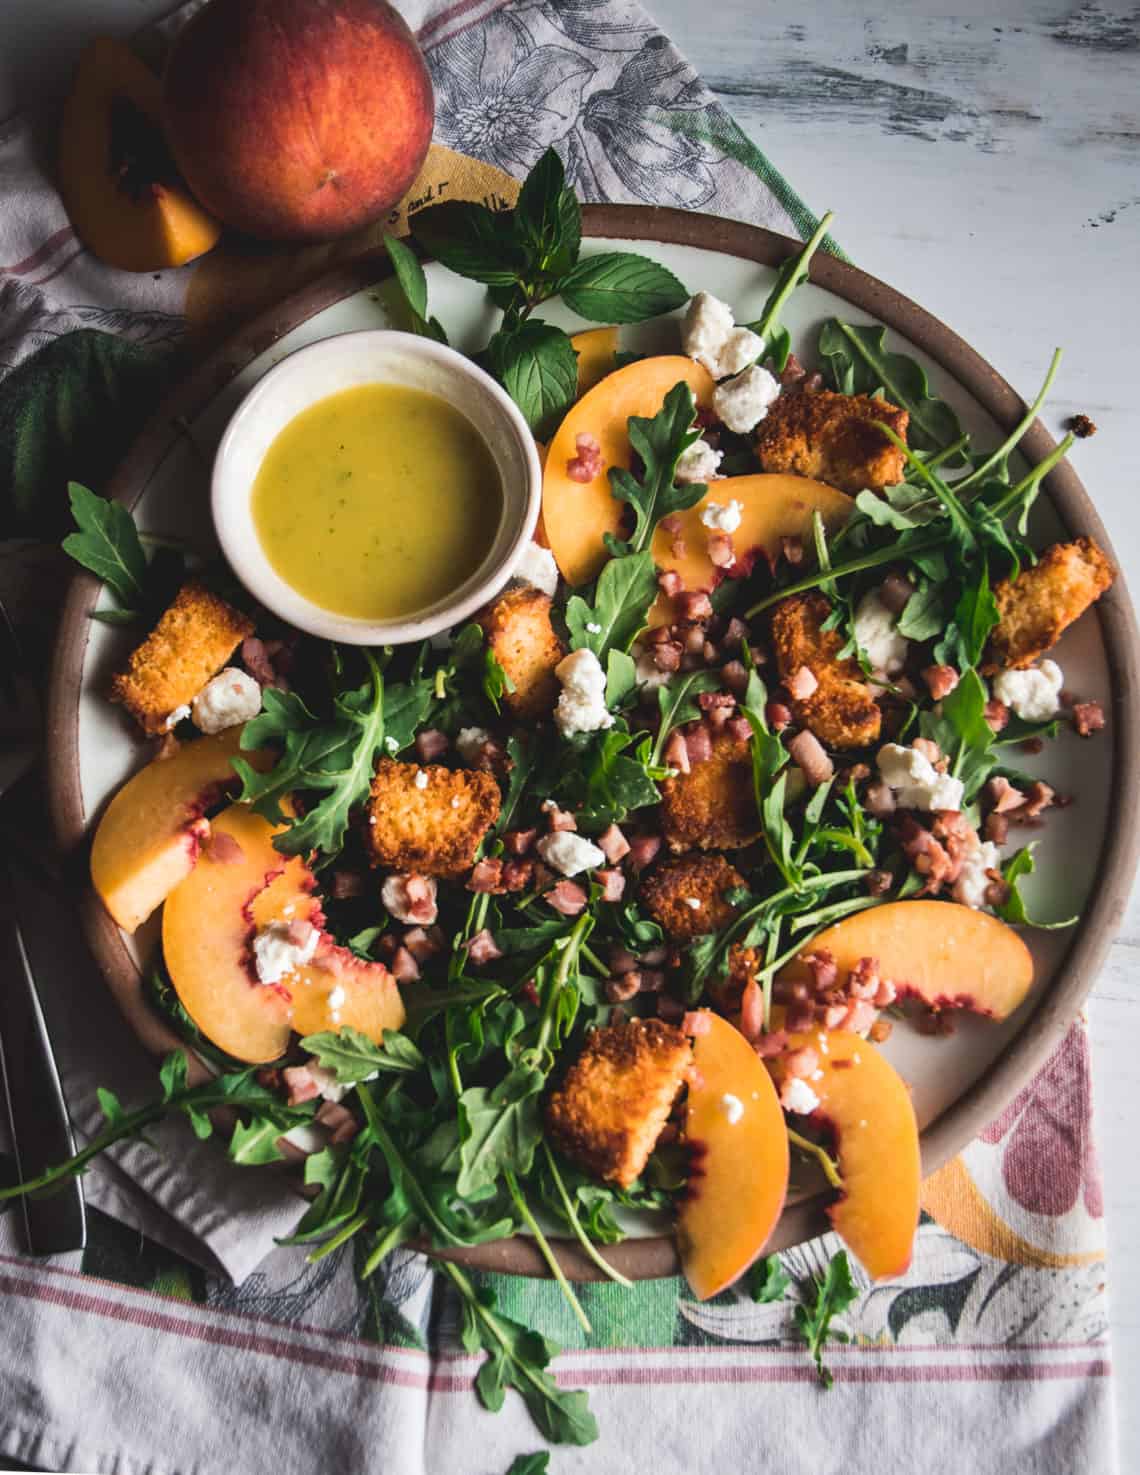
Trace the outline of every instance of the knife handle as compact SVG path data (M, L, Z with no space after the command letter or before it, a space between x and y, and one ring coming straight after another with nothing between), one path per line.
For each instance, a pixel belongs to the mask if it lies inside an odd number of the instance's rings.
M74 1154L74 1142L58 1072L15 907L9 877L2 874L7 867L0 864L0 881L7 896L0 904L0 1052L13 1144L21 1181L28 1181ZM62 1188L43 1198L21 1197L28 1249L32 1254L44 1255L85 1248L86 1240L85 1204L79 1179L68 1179Z

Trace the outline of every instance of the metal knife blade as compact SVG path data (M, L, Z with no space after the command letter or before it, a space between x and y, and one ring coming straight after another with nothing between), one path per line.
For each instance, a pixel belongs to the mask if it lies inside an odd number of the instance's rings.
M42 908L45 897L30 880L18 872L7 859L0 856L0 1062L20 1179L25 1182L72 1155L74 1140L21 923ZM80 1180L70 1178L60 1190L44 1198L21 1197L28 1249L32 1254L45 1255L84 1248L86 1241L86 1216Z

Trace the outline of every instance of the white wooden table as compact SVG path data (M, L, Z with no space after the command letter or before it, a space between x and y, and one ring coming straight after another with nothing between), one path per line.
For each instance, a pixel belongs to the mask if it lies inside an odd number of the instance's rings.
M814 209L837 211L836 235L855 262L886 279L949 323L1021 390L1034 389L1055 345L1065 346L1066 359L1050 409L1051 429L1077 410L1091 414L1101 433L1080 447L1079 470L1102 512L1133 590L1140 590L1140 281L1140 15L1132 0L960 0L952 17L931 0L891 8L876 0L858 11L838 0L820 0L810 9L746 0L695 5L692 0L649 0L649 7L734 115ZM1140 1034L1140 902L1137 896L1091 1003L1098 1129L1109 1219L1112 1315L1123 1474L1140 1469L1140 1407L1132 1393L1140 1381L1140 1152L1132 1139L1137 1039ZM5 0L0 25L0 118L16 103L59 90L80 46L98 32L127 33L170 8L171 0Z

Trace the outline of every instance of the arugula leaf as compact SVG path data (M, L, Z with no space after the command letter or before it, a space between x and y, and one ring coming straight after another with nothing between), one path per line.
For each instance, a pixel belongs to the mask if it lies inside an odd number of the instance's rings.
M835 1317L843 1314L858 1297L859 1292L852 1278L847 1253L841 1249L831 1260L823 1277L813 1279L814 1297L812 1304L798 1304L793 1315L795 1327L807 1345L816 1365L820 1381L824 1388L830 1388L834 1380L823 1362L823 1349L830 1333L834 1341L847 1342L847 1333L832 1330L831 1323Z
M598 1438L597 1422L589 1410L585 1391L563 1391L546 1369L559 1346L496 1310L495 1294L488 1288L476 1289L463 1270L446 1260L439 1267L458 1288L463 1299L462 1341L467 1352L486 1351L488 1355L476 1378L476 1390L485 1407L495 1412L502 1407L508 1386L518 1390L541 1433L553 1443L590 1444Z
M96 1087L96 1094L102 1114L108 1125L108 1129L113 1130L120 1129L127 1118L118 1096L108 1088Z
M701 710L695 700L700 694L718 689L720 685L720 678L714 672L697 670L677 676L673 680L658 687L659 728L652 752L651 762L655 765L661 763L665 747L672 732L679 726L699 718Z
M582 259L560 283L560 293L567 307L586 319L616 324L635 323L679 308L687 301L689 293L673 273L658 263L634 253L607 252Z
M760 318L747 326L763 340L767 356L771 358L778 373L785 369L790 351L790 337L786 329L780 326L779 320L783 309L796 287L808 277L812 258L825 236L835 215L829 210L821 219L809 240L797 254L783 263L762 310Z
M420 1069L425 1065L424 1056L414 1042L402 1033L389 1029L383 1032L381 1046L377 1046L366 1036L350 1026L344 1026L337 1032L323 1032L303 1037L300 1042L302 1048L315 1057L321 1067L332 1071L340 1084L353 1084L370 1079L378 1073L410 1074Z
M261 1165L284 1160L286 1155L278 1145L283 1129L276 1116L254 1116L247 1122L237 1122L228 1145L228 1155L233 1162L240 1165Z
M641 480L625 468L611 468L608 473L612 494L618 500L629 504L635 513L635 526L631 539L624 544L607 534L607 545L614 556L637 553L647 548L658 522L665 516L695 505L706 493L707 487L700 483L683 486L673 484L678 456L699 436L694 427L695 405L690 387L682 380L667 393L661 411L652 419L632 415L628 422L629 439L642 464Z
M636 664L631 655L623 650L611 648L607 654L606 663L606 680L605 699L607 707L612 709L618 707L637 687L637 677Z
M934 580L922 579L912 594L898 619L897 628L899 634L908 640L923 641L932 639L943 631L947 622L943 591Z
M626 557L612 558L604 565L595 587L593 607L578 595L572 596L566 604L565 616L573 649L589 648L603 661L611 648L625 652L645 625L649 610L658 594L657 572L652 553L647 550Z
M492 286L513 286L527 266L527 252L517 239L512 212L494 212L478 202L449 201L420 209L410 219L411 234L427 254L458 275Z
M753 1301L764 1304L784 1300L792 1280L784 1269L778 1254L772 1254L761 1259L752 1265L749 1275L749 1289Z
M500 330L487 347L488 361L493 372L518 406L532 431L540 439L546 439L577 396L577 357L567 334L562 329L532 318L511 330Z
M313 790L325 795L301 817L288 817L286 828L274 836L274 848L286 855L303 854L313 849L336 855L342 848L351 808L367 797L378 753L404 747L417 726L416 715L431 698L428 682L416 682L414 691L405 691L397 705L399 731L386 733L383 676L369 649L361 648L371 674L365 684L334 699L336 721L326 725L318 724L299 697L267 689L263 694L263 713L245 726L243 738L252 748L271 738L284 738L284 750L274 768L259 774L243 759L235 758L232 765L243 783L239 799L273 821L280 820L279 800L292 790Z
M519 1065L492 1088L468 1087L459 1098L459 1117L461 1126L460 1167L457 1188L460 1195L466 1197L497 1181L505 1167L524 1174L530 1171L535 1150L542 1136L539 1099L545 1080L543 1071Z
M649 738L644 738L632 757L627 751L634 740L632 735L618 728L613 728L601 734L589 751L591 756L579 768L585 779L585 791L577 810L579 819L585 829L601 828L611 822L621 824L631 810L655 804L661 799L654 780L664 776L666 770L658 770L652 765Z
M1010 889L1008 899L996 908L997 914L1005 921L1014 925L1024 925L1043 930L1056 930L1074 926L1080 917L1075 915L1067 919L1054 922L1042 922L1030 916L1019 888L1019 882L1022 877L1032 874L1036 868L1034 853L1036 842L1017 851L1001 868L1002 878Z
M487 646L484 650L484 673L482 682L484 694L498 716L501 709L501 700L503 696L516 690L515 683L499 661L491 647Z
M63 540L63 551L102 580L121 604L138 608L145 602L146 558L131 514L121 504L104 499L77 482L69 482L68 487L71 511L78 529Z
M932 394L925 370L917 361L905 355L888 351L884 345L886 329L880 326L858 326L831 317L823 324L817 345L834 388L845 394L884 394L891 403L909 412L908 440L913 448L940 451L962 438L963 432L956 413L947 403ZM962 465L966 458L959 452L948 460L951 465Z
M1000 611L991 590L986 562L982 559L976 580L964 585L954 612L954 623L964 664L973 667L979 662L991 631L1000 621Z
M186 1089L187 1085L188 1063L184 1050L178 1049L169 1053L164 1059L159 1075L163 1102L169 1104L172 1097Z

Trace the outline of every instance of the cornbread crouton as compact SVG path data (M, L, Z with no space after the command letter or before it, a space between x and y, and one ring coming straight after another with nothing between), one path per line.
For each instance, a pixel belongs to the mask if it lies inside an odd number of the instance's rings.
M1104 553L1093 540L1084 536L1071 543L1054 544L1043 553L1035 566L1024 569L1016 580L1002 579L993 589L1001 620L991 633L984 671L988 674L1003 668L1027 668L1058 641L1062 633L1110 587L1116 574Z
M670 849L678 853L689 849L736 849L751 843L760 834L760 822L755 802L750 741L723 730L711 734L711 755L707 760L692 763L691 772L661 782L662 830Z
M184 584L151 633L130 655L126 669L112 677L110 699L125 706L149 735L158 735L167 730L167 719L177 708L189 705L208 681L224 666L240 642L254 633L254 622L200 584L193 581Z
M775 401L758 429L755 448L764 471L790 473L822 481L852 495L864 489L878 490L905 480L905 457L872 422L881 421L905 441L910 412L866 395L851 396L825 391L784 395Z
M746 886L744 878L722 855L691 853L668 859L641 883L640 898L646 909L673 941L686 942L697 936L717 931L728 925L738 909L725 899L725 892Z
M514 690L504 694L503 702L515 717L532 720L549 715L559 695L559 684L553 671L567 652L551 624L552 598L537 588L525 586L507 591L477 617L486 634L489 647L514 685Z
M499 787L492 774L479 770L452 770L440 765L423 765L384 758L378 764L372 784L366 825L367 841L374 863L394 870L443 877L457 877L473 865L478 844L498 816L501 799Z
M594 1177L628 1188L642 1172L687 1075L691 1057L691 1042L678 1028L657 1019L636 1019L594 1030L560 1086L548 1097L545 1114L548 1132L556 1148Z
M879 738L882 715L855 659L838 657L844 642L840 632L821 628L831 613L831 605L824 595L814 591L784 599L772 611L771 632L780 678L787 684L805 666L819 683L811 695L803 699L791 699L795 719L827 746L837 751L870 745Z

